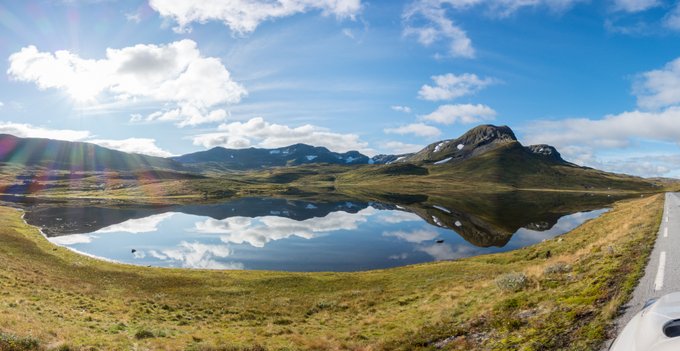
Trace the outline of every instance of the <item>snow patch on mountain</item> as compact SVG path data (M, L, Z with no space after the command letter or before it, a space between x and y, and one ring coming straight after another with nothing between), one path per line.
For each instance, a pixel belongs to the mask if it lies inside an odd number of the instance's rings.
M435 146L434 153L439 152L447 145L449 141L445 141L441 142L437 145Z

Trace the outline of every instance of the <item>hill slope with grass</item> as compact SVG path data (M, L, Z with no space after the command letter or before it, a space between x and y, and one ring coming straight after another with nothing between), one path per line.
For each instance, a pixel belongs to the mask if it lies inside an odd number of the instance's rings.
M6 163L16 165L42 167L52 170L97 171L113 170L118 171L136 171L142 169L159 169L182 170L182 165L169 159L145 155L127 153L102 147L91 143L66 141L38 138L21 138L6 134L0 134L0 163Z

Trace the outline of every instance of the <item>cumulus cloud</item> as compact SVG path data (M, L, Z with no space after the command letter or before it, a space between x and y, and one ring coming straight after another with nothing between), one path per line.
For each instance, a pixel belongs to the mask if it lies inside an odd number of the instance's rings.
M227 115L226 111L217 107L222 105L238 103L247 93L243 86L232 80L230 73L217 58L202 56L194 41L186 39L165 45L138 45L121 49L106 49L106 58L97 60L80 58L77 54L64 50L53 53L41 52L34 46L25 47L9 57L10 66L7 72L14 80L35 83L39 89L61 89L77 100L84 101L92 100L105 93L118 100L129 101L140 99L149 99L167 104L167 109L149 115L146 119L174 121L180 126L190 126L223 120Z
M400 135L408 134L412 134L417 136L428 137L433 137L438 136L442 133L438 128L422 123L415 123L406 125L394 128L390 128L384 129L384 132L388 134L402 134Z
M378 218L379 220L386 223L395 224L404 222L419 221L423 220L417 214L409 212L401 211L386 211L386 213Z
M680 107L671 107L659 112L650 112L636 111L626 112L616 115L609 115L601 119L574 118L555 121L538 121L525 128L528 144L545 142L557 146L579 145L600 148L620 148L630 146L634 139L641 139L676 143L680 144Z
M640 111L636 110L615 115L609 115L601 119L576 118L557 121L537 121L522 129L527 144L547 143L556 146L566 159L576 163L607 170L646 176L659 176L673 171L674 159L664 159L657 157L647 157L617 158L606 161L598 157L601 151L622 149L634 146L641 141L671 143L680 144L680 107L675 106L656 112Z
M118 140L96 139L87 141L108 148L130 153L142 154L161 157L169 157L174 155L167 151L162 149L155 144L157 140L146 138L127 138L129 139Z
M421 119L434 122L445 124L463 123L464 124L476 123L494 119L497 112L488 106L480 104L456 104L454 105L441 105L436 110L429 114L420 116Z
M431 256L436 260L447 260L458 259L464 257L469 256L474 253L474 249L469 246L465 245L456 245L454 250L451 245L445 244L432 244L430 245L423 245L416 247L416 250L426 253Z
M190 30L190 24L194 22L203 23L210 21L221 21L235 33L244 34L254 31L260 23L278 18L285 17L314 10L320 10L325 15L333 15L340 19L348 18L353 19L361 10L361 0L242 0L220 1L172 0L150 0L148 5L162 16L174 20L178 25L173 29L178 32L185 32Z
M411 107L398 105L394 105L390 107L392 108L391 109L398 112L409 113L413 112L412 111Z
M602 168L613 172L652 177L657 177L666 176L675 171L674 177L679 175L676 170L680 169L680 154L667 155L652 154L643 156L635 156L627 158L612 158L596 161L597 165Z
M639 12L647 10L658 6L662 3L658 0L614 0L614 6L616 10L628 12Z
M112 233L123 232L137 234L154 232L158 231L158 225L164 221L175 215L175 213L164 213L162 214L153 215L143 218L135 219L131 219L124 222L100 229L95 233Z
M197 242L189 243L191 242L182 241L177 248L164 250L160 251L150 250L149 253L152 257L163 260L168 260L177 263L181 266L187 268L214 269L226 269L235 270L244 269L243 263L234 262L223 262L223 260L218 260L227 258L232 254L232 250L226 245L210 245Z
M263 247L269 242L288 238L294 236L306 239L311 239L324 234L340 230L356 230L361 223L365 223L369 217L377 213L375 209L369 207L354 214L341 211L331 213L324 217L312 218L302 221L297 221L286 217L268 216L253 219L245 217L233 217L222 220L209 219L195 224L195 230L200 233L220 234L220 240L226 243L242 244L247 243L254 247Z
M69 235L53 237L49 238L49 241L57 245L67 246L71 245L91 243L93 239L99 238L97 236L85 234L72 234L74 235Z
M397 231L383 232L383 236L388 237L395 237L402 240L412 243L421 243L425 241L431 241L439 236L438 232L432 229L428 228L419 229L410 231Z
M638 105L644 108L655 109L680 103L680 57L666 64L663 68L646 72L639 74L633 88L633 92L637 97Z
M297 143L304 143L316 146L323 146L335 151L343 152L353 150L361 151L372 154L372 150L368 149L368 143L362 141L358 135L334 133L325 128L307 124L297 127L271 123L266 121L261 116L244 122L236 122L220 125L217 132L193 136L193 144L209 148L219 146L238 149L252 147L274 148L286 146Z
M425 147L423 145L406 143L398 141L388 141L382 145L384 150L389 154L402 154L413 153L419 151Z
M481 78L474 74L466 73L459 75L449 73L444 75L437 75L431 77L435 84L434 86L428 85L423 85L418 93L419 98L430 101L451 100L460 97L473 94L490 85L496 83L496 80L492 78Z
M8 122L0 122L0 134L10 134L19 137L46 138L51 139L71 141L81 141L91 136L90 131L61 129L50 129L41 127L37 127L29 124Z

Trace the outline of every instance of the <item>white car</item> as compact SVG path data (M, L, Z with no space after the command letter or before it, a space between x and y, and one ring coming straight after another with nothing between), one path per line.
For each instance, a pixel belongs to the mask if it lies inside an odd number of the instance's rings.
M646 303L642 310L632 318L609 348L610 351L676 351L680 350L680 292L668 294L656 300L652 300Z

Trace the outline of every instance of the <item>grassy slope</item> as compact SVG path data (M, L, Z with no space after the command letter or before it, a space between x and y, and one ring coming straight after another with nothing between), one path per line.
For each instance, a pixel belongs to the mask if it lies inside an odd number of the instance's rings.
M610 173L588 168L552 163L539 156L525 152L519 143L509 143L467 160L455 163L438 165L427 165L429 176L404 176L396 175L388 176L380 174L379 170L384 166L363 167L348 172L338 177L340 185L346 184L350 187L363 186L387 190L390 186L401 191L413 191L417 193L423 189L433 190L438 189L445 191L455 190L482 189L497 191L514 189L535 190L557 190L614 192L618 191L633 192L656 192L662 189L651 182L637 177Z
M497 350L595 349L606 336L604 327L627 297L643 268L661 218L663 198L658 196L618 203L612 211L559 238L513 252L387 270L358 273L304 273L177 270L126 266L94 260L51 245L35 229L24 224L16 210L0 207L0 332L37 338L44 348L92 346L99 349L209 349L210 345L263 346L269 349L353 349L357 350L428 349L445 339L445 348ZM520 292L502 292L494 283L495 277L508 272L524 272L529 278L529 285ZM543 269L564 261L573 267L567 272L546 275ZM0 334L0 351L3 343L8 338Z

